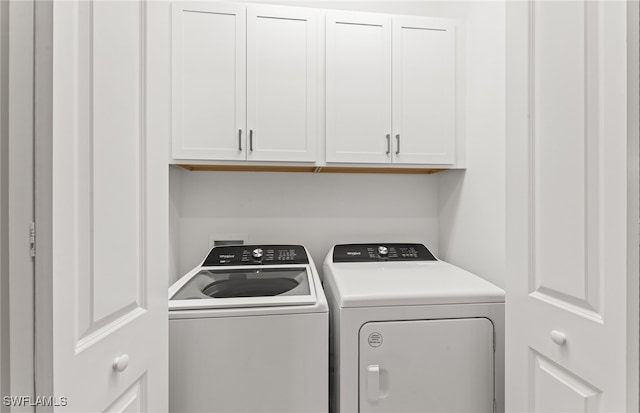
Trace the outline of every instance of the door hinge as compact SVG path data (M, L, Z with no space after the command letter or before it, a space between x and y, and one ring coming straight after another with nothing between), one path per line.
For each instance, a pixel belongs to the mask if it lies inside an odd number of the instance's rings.
M36 240L36 235L35 222L31 222L30 225L29 235L30 245L30 256L35 258L36 254L35 244Z

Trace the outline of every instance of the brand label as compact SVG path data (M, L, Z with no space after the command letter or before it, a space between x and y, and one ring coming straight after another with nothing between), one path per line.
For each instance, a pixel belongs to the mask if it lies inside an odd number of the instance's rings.
M383 338L381 334L378 332L372 332L368 337L368 342L370 346L376 348L381 346L383 342Z

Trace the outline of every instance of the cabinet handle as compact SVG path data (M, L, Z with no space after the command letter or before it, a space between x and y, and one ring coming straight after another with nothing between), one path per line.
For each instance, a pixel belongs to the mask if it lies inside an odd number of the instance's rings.
M254 130L250 129L249 134L249 150L252 151L253 151L253 131Z
M389 155L391 150L390 147L390 134L388 134L386 135L387 143L387 149L386 154Z
M239 129L238 134L238 150L241 151L242 151L242 131L243 130Z
M397 156L400 152L400 134L396 134L397 146L395 154L396 153Z

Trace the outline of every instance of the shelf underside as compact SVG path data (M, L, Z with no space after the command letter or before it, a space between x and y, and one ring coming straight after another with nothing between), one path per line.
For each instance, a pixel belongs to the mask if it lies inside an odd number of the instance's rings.
M449 169L425 168L400 168L378 167L343 167L325 166L321 167L313 166L284 166L280 165L276 166L256 165L207 165L185 164L176 164L176 166L193 171L227 171L282 172L295 172L318 173L362 173L401 174L431 174L448 170Z

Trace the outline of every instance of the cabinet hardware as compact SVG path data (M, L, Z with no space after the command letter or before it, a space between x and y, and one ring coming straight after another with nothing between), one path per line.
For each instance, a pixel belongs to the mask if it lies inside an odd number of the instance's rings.
M250 129L249 134L249 150L252 151L253 151L253 131L254 130Z
M397 156L400 152L400 134L396 134L397 146L395 154L396 153Z
M387 143L387 147L386 154L389 155L391 150L390 147L390 134L388 134L386 135Z
M241 151L242 151L242 131L243 130L239 129L238 134L238 150Z

